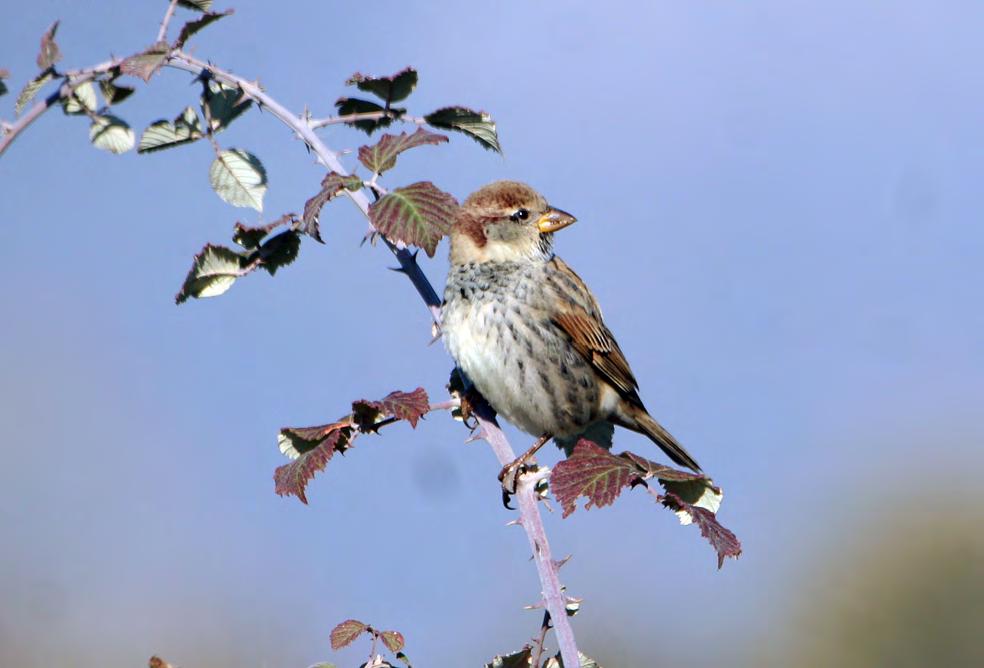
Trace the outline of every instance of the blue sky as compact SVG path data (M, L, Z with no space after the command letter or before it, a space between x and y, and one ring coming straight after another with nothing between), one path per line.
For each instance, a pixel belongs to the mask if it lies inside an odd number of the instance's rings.
M556 250L591 284L640 381L646 403L726 490L721 519L743 539L746 554L719 572L704 541L637 493L606 510L547 517L555 553L576 555L561 575L572 593L587 599L574 624L584 650L617 667L640 655L698 666L742 658L804 604L798 583L824 567L825 559L901 513L896 502L917 490L953 499L983 468L979 408L984 390L984 234L982 230L984 73L979 2L827 2L492 3L464 9L456 3L266 3L246 1L193 42L196 54L254 79L289 108L327 115L352 71L387 74L413 64L421 75L408 107L419 114L450 103L487 109L498 121L505 157L485 152L463 137L404 155L387 185L430 179L460 198L494 178L525 179L580 221L557 236ZM497 652L520 647L536 630L536 581L524 537L499 504L494 457L484 443L465 445L462 426L434 415L414 431L400 425L336 460L309 488L310 507L273 494L277 428L323 422L342 414L351 400L419 386L440 397L451 363L440 345L429 346L428 314L383 248L358 247L366 224L349 203L333 203L321 220L325 246L304 242L299 260L274 278L250 276L221 298L174 306L173 299L194 254L207 241L226 242L234 221L260 222L255 212L228 207L209 190L207 144L149 155L110 156L88 146L86 121L52 111L0 158L2 326L0 330L0 424L4 461L0 469L0 662L15 665L137 666L155 651L184 666L302 666L330 657L326 633L349 616L405 632L410 656L421 665L479 665ZM95 8L54 0L21 7L0 23L0 65L11 70L13 90L33 74L39 36L56 17L66 67L83 66L149 45L166 4L108 1ZM271 177L263 221L302 207L322 177L310 157L270 115L250 112L220 138L261 157ZM117 110L137 129L195 102L189 76L168 70ZM322 133L333 149L357 149L365 135L335 126ZM444 245L424 268L440 291L447 262ZM657 456L643 438L620 431L615 446ZM13 93L1 99L5 119L12 117Z

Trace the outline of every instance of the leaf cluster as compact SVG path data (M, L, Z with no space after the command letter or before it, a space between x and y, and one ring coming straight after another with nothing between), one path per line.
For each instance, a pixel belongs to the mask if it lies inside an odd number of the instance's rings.
M293 495L307 505L305 490L308 482L325 467L335 453L343 454L352 447L353 442L359 434L374 433L384 426L399 421L407 421L414 429L418 422L430 409L427 393L422 387L409 392L394 391L379 401L359 400L353 402L351 413L332 423L310 427L285 427L280 430L278 441L281 452L293 461L276 469L274 476L276 493L282 496Z

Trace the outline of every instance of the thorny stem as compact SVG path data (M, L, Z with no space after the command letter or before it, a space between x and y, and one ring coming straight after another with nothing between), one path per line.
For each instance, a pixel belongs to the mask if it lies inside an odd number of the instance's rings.
M168 27L174 13L178 0L171 0L162 21L157 37L156 41L161 42L166 39Z
M543 591L544 601L554 623L555 632L565 666L580 666L579 658L573 631L567 614L565 597L558 573L559 566L553 559L540 512L535 487L538 479L531 475L523 475L519 477L515 493L520 513L520 523L527 535ZM513 450L496 421L494 413L487 403L483 402L473 408L473 414L479 424L480 436L490 443L497 458L504 467L511 464L516 458Z
M559 579L557 564L552 558L535 491L536 477L528 475L520 476L515 495L519 505L520 523L528 537L541 584L544 601L553 621L564 665L572 668L579 665L579 657L573 632L566 611L564 594ZM330 149L313 130L320 125L290 111L264 92L257 82L252 82L194 57L181 50L173 50L164 65L198 75L207 72L219 81L239 88L291 129L310 149L324 167L341 175L348 175L336 152ZM57 91L38 103L0 138L0 155L15 137L49 108L69 96L75 87L119 65L121 57L90 68L69 72L69 79ZM433 287L418 265L414 254L401 244L395 244L387 240L386 244L400 262L400 270L408 276L429 310L436 325L440 323L441 301ZM497 423L490 407L484 403L475 407L475 415L483 437L490 445L503 467L515 460L515 453ZM368 218L369 201L363 191L352 192L346 189L345 193Z

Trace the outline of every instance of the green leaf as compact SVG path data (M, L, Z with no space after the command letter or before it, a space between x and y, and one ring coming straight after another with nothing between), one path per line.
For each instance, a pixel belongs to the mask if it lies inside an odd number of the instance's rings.
M226 16L232 15L235 9L228 9L223 12L214 13L207 12L197 19L185 23L180 32L175 44L176 48L182 48L186 42L190 37L209 25Z
M48 69L37 76L26 84L19 94L15 104L15 113L19 115L41 89L54 78L54 69Z
M3 79L7 79L11 76L8 70L4 68L0 68L0 97L8 92L8 89Z
M346 116L354 114L375 113L387 112L385 108L373 102L357 98L341 97L335 103L339 116ZM388 114L377 119L361 119L345 123L357 128L371 135L375 130L387 127L393 123L394 119L404 114L406 109L389 109Z
M267 189L267 175L261 162L253 155L241 149L222 150L211 165L209 173L210 184L218 195L224 200L234 206L241 207L250 207L262 212L263 198Z
M93 118L89 131L90 140L95 147L104 150L117 154L125 152L133 148L135 141L135 134L127 123L114 115L104 114Z
M418 246L424 249L428 256L433 257L437 244L444 235L448 233L458 207L458 203L453 196L438 189L431 182L419 182L392 191L370 206L369 217L374 227L392 241L397 241Z
M485 668L530 668L532 665L532 648L528 645L518 652L503 656L496 655L489 663L485 664Z
M404 132L399 135L384 134L376 145L371 146L361 146L357 155L361 163L374 173L381 173L395 167L397 156L404 151L421 145L445 143L449 141L446 136L430 132L422 128L418 128L416 132L411 135Z
M249 271L244 257L230 248L208 244L195 256L192 267L175 299L177 304L181 304L190 297L199 298L213 297L225 293L237 279Z
M62 105L64 113L71 115L84 114L95 111L98 106L98 102L94 86L91 82L85 82L74 89L70 97L63 101Z
M121 73L136 76L148 81L161 67L165 61L170 50L170 46L164 41L153 44L141 53L125 59L120 66Z
M210 126L214 133L225 129L228 125L251 107L252 102L241 89L223 84L210 78L205 84L201 101L203 112L207 111L206 118L210 119Z
M61 60L62 55L58 46L54 39L56 33L59 26L59 21L55 21L44 34L41 39L41 45L39 54L36 60L38 67L42 70L46 70L50 68L57 62Z
M393 75L386 77L374 77L356 72L346 81L346 85L355 85L359 90L373 94L383 100L388 109L393 102L397 102L407 98L412 92L417 84L418 78L417 72L412 67L408 67Z
M135 92L135 88L127 86L118 86L111 80L104 79L99 82L101 92L107 104L112 105L122 102Z
M320 243L324 243L320 234L320 213L324 205L339 194L345 189L356 191L363 187L363 183L360 177L352 175L343 176L334 172L329 172L322 181L320 191L305 203L300 230Z
M434 127L462 132L471 137L485 148L501 153L501 148L497 137L496 125L488 113L481 111L476 111L460 106L444 107L424 117L425 121Z
M204 136L201 127L199 117L193 108L189 106L176 118L173 123L162 119L153 123L143 132L137 151L142 154L171 148L196 141Z
M206 12L210 10L214 0L178 0L178 6L197 11Z

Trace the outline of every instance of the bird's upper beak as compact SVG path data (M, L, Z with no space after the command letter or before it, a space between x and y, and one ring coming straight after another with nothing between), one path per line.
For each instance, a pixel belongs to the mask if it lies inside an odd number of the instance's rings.
M552 233L564 228L574 223L576 219L574 216L562 210L550 207L546 212L541 215L537 221L537 227L541 233Z

